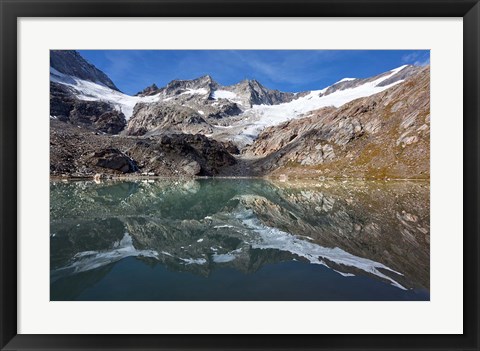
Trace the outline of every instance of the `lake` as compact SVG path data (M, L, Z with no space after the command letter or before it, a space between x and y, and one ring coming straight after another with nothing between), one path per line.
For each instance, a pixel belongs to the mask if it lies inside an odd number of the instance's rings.
M98 183L91 181L50 181L50 300L263 300L430 300L430 188L428 182L394 181L271 181L260 179L224 179L109 181Z

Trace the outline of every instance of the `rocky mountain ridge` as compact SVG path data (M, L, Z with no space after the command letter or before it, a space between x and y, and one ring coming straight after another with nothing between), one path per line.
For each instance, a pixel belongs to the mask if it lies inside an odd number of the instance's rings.
M157 101L140 102L136 104L131 118L126 129L127 135L152 135L166 132L185 132L211 134L219 127L229 126L235 120L230 117L237 117L241 118L241 114L255 105L272 105L289 102L295 98L295 94L268 89L255 80L245 80L232 86L221 86L208 75L192 80L174 80L162 88L147 87L139 96L157 96Z
M325 108L311 112L309 116L264 129L254 144L247 148L246 153L262 158L255 164L260 173L286 173L295 174L297 168L301 168L302 173L308 172L313 176L322 176L394 178L428 178L430 167L429 159L430 149L430 112L429 67L425 67L415 76L389 90L369 97L356 100L346 104L339 108Z
M205 162L181 153L175 154L176 162L164 163L147 153L138 153L136 163L140 166L133 172L172 175L238 175L247 176L284 175L317 177L402 178L429 179L429 67L403 66L370 78L362 79L346 78L324 89L293 94L268 89L256 80L246 80L230 86L222 86L208 75L192 80L175 80L160 88L153 84L134 96L126 95L111 87L94 66L79 59L80 55L74 52L59 53L52 52L53 64L51 68L50 99L53 140L56 134L70 135L70 140L78 140L78 145L71 143L62 144L69 154L102 152L112 146L121 154L125 154L132 141L148 140L148 145L159 144L168 136L180 144L193 142L192 135L202 139L199 154L209 153L210 144L221 154L225 152L230 155L213 171L207 167ZM61 166L64 150L51 149L51 174L78 174L92 175L100 170L84 161ZM164 165L178 163L182 157L189 162L193 160L201 166L188 167L188 172L175 166L167 170ZM58 57L75 62L70 71L60 66ZM98 144L103 146L103 150L93 150L89 145ZM123 157L110 150L110 157ZM99 76L103 81L93 81ZM113 171L123 173L120 168ZM234 157L230 154L242 154Z
M196 94L203 95L203 98L214 100L223 98L228 99L233 98L234 95L237 95L239 104L251 107L251 106L262 104L271 105L291 101L296 94L283 92L266 88L261 83L256 80L250 80L246 79L236 84L228 86L223 86L218 83L209 75L204 76L190 80L173 80L164 87L158 88L155 83L146 88L141 92L136 95L140 96L162 94L165 98L169 98L185 94L195 95Z

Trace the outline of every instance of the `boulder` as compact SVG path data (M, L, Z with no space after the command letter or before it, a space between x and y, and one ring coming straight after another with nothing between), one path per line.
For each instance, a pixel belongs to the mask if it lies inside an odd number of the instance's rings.
M191 161L182 167L183 170L187 176L194 176L200 174L201 170L202 170L201 166L198 162L194 161Z
M108 148L94 153L93 157L97 159L95 165L99 167L106 168L118 171L124 173L130 173L138 171L138 167L135 161L117 149L113 148Z

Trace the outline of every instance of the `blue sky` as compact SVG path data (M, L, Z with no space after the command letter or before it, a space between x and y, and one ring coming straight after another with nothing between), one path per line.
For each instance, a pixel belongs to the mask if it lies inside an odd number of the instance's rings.
M363 78L375 75L405 64L423 65L429 63L430 55L429 50L341 50L188 50L79 50L82 56L106 73L123 93L134 94L155 82L160 87L175 79L191 79L208 74L221 85L234 84L246 78L256 79L269 88L292 92L321 89L343 78Z

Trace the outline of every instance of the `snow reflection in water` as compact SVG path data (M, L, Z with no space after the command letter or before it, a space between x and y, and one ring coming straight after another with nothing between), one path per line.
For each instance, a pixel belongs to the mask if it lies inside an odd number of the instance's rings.
M80 274L98 274L104 266L108 271L128 258L133 258L145 263L145 267L164 266L180 280L187 272L213 282L223 269L233 269L254 278L270 265L280 266L280 262L294 262L301 275L308 271L307 265L318 265L326 268L343 279L342 284L358 284L357 277L372 279L402 291L429 291L429 183L378 183L374 182L334 183L323 182L279 183L251 180L205 180L184 182L156 181L152 183L136 182L118 182L98 184L91 182L51 183L51 279L52 289L71 280L77 281ZM271 274L272 289L288 289L278 276ZM311 273L312 285L320 277L320 273Z

